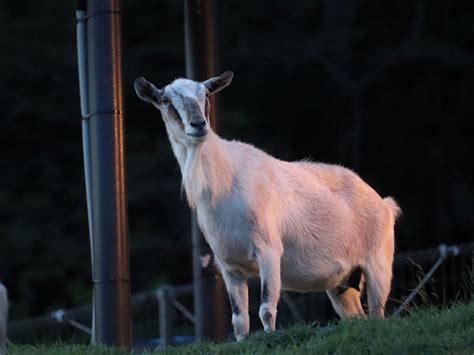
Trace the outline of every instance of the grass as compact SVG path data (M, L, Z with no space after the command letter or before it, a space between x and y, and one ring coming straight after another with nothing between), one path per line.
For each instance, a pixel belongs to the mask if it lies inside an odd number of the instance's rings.
M156 351L152 354L284 354L331 353L335 354L358 353L384 354L441 353L474 353L474 301L468 303L454 305L449 308L439 309L434 308L418 309L405 317L391 317L386 320L357 320L341 321L328 332L316 326L297 326L270 334L258 333L251 335L246 341L239 343L204 343ZM20 345L11 347L9 354L47 355L72 354L126 354L126 351L95 346L57 344L50 346L43 345L33 346Z

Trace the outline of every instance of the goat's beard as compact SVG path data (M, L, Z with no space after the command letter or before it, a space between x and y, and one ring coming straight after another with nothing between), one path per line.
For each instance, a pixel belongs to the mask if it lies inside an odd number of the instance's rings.
M186 192L186 197L191 208L195 208L197 200L202 193L207 187L206 175L204 169L204 164L206 164L200 151L201 145L197 145L188 151L182 174L182 188Z

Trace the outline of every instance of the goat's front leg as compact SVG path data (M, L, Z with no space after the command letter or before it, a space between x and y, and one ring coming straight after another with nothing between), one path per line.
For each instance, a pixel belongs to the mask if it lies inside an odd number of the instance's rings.
M259 311L259 315L266 332L270 332L275 330L277 307L280 295L281 287L281 276L280 272L281 254L272 251L259 253L257 260L259 266L261 282L261 305Z
M246 338L249 332L250 323L249 322L248 299L248 286L246 277L244 275L240 275L236 273L232 273L222 269L222 272L228 293L232 312L232 322L234 329L234 334L238 342Z

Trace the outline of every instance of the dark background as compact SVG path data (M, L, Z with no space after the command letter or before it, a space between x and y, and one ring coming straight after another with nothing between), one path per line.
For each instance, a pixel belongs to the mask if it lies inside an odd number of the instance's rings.
M218 1L220 67L235 71L234 83L219 95L222 107L219 126L222 137L249 142L284 160L309 159L350 166L383 196L390 195L398 200L405 214L397 227L397 251L405 251L474 240L474 182L472 165L474 122L474 3L470 1L411 0L389 1L339 0L313 1L226 1ZM75 39L74 5L64 1L0 1L0 101L1 105L0 246L0 278L10 291L13 318L26 317L91 301L90 258L83 170ZM171 151L159 113L134 95L132 82L140 74L161 86L185 74L183 10L181 0L143 1L123 0L123 22L127 165L132 284L132 292L154 288L164 282L180 284L192 281L189 211L180 195L180 172Z

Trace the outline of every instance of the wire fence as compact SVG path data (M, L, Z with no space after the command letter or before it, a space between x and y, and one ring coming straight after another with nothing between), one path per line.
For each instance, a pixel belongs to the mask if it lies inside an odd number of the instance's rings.
M194 340L192 284L178 287L167 286L160 289L139 293L131 296L134 347L153 347L173 343L186 343ZM8 331L10 340L14 343L51 343L60 340L65 343L87 343L90 339L90 330L92 307L89 305L67 310L59 310L51 314L10 323ZM414 304L424 304L443 305L464 298L472 289L473 275L474 243L458 246L458 255L447 255L425 285L409 304L408 309ZM421 279L440 258L440 249L430 249L421 251L397 254L394 263L394 275L391 294L385 311L391 315L395 310L419 284ZM278 310L278 325L283 328L296 323L310 323L316 321L323 325L338 318L325 293L305 294L286 292L282 294ZM249 282L251 330L262 329L258 316L260 288L259 280L253 280ZM228 330L231 329L229 316ZM361 300L366 303L365 296ZM170 293L164 294L163 289Z

